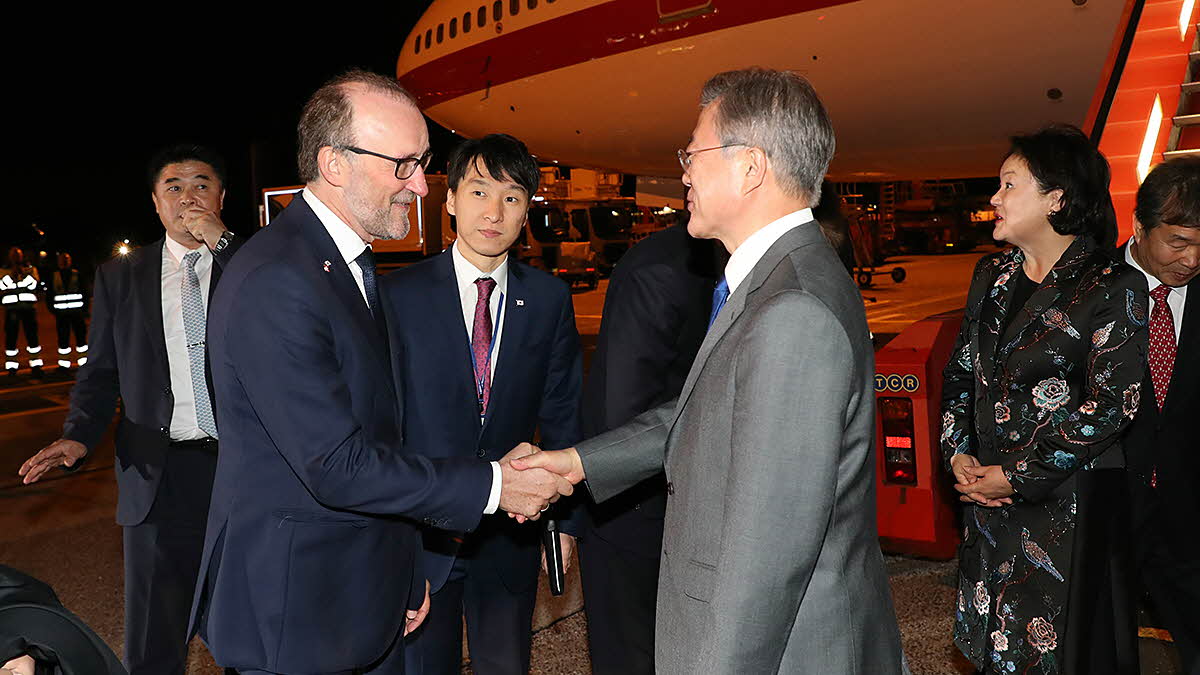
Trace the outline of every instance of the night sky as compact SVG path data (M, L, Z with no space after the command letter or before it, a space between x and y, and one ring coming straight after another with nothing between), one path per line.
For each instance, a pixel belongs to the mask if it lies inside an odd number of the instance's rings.
M394 76L396 59L404 39L430 1L398 0L388 4L345 5L355 16L313 15L298 6L277 5L277 17L222 11L199 5L151 6L116 22L111 14L86 18L61 5L58 12L71 15L71 26L62 26L63 16L10 24L11 39L2 47L8 84L5 107L9 109L6 209L0 219L0 246L18 244L35 250L74 251L79 262L103 262L119 238L143 245L161 236L162 227L152 207L145 175L146 160L160 147L185 140L210 145L223 154L229 166L224 219L229 228L244 235L257 228L256 196L261 188L295 183L295 127L304 101L324 80L355 66ZM433 147L443 160L454 137L433 123ZM46 234L39 238L33 222Z

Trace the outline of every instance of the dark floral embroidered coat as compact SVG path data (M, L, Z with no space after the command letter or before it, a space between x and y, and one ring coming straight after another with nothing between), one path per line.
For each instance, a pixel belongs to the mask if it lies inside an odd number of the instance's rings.
M978 668L997 673L1063 673L1062 648L1076 522L1087 515L1077 513L1077 471L1124 466L1118 437L1138 408L1145 365L1148 299L1143 274L1103 253L1088 237L1076 238L1023 307L1009 307L1017 276L1022 274L1023 253L1013 248L982 258L974 271L960 334L944 373L942 451L947 464L954 454L971 453L984 465L1001 465L1015 492L1013 505L994 509L965 504L954 637L957 645ZM1007 322L1008 312L1021 312Z

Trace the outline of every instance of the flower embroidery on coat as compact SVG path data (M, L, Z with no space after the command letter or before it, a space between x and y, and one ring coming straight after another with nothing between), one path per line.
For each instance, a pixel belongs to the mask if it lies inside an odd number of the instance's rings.
M1096 412L1098 404L1095 400L1088 400L1083 403L1080 407L1079 412L1083 414L1090 415Z
M990 597L986 586L982 580L976 583L974 599L973 603L976 610L979 615L983 615L987 614L990 604Z
M1126 416L1131 417L1137 412L1140 402L1140 382L1130 384L1123 393L1123 412Z
M1007 405L999 402L995 404L995 420L997 424L1002 424L1010 420L1010 412Z
M1057 648L1057 635L1052 624L1041 617L1035 617L1027 624L1028 638L1029 644L1043 654L1053 650Z
M1008 647L1008 639L1006 635L998 630L992 633L991 637L995 650L999 652L1007 651Z
M1066 403L1069 397L1069 389L1066 381L1060 378L1054 377L1042 380L1033 388L1032 392L1035 406L1047 412L1052 412Z

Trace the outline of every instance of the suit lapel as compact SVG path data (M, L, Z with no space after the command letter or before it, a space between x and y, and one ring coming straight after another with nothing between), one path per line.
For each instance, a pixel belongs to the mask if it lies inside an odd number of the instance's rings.
M783 258L794 250L810 243L815 236L821 236L814 221L808 221L787 232L775 242L755 265L747 277L729 297L708 331L690 370L679 398L672 421L672 426L677 422L694 389L698 378L715 348L744 311L748 297L760 287Z
M464 384L470 398L469 403L476 420L478 419L478 406L469 335L463 322L462 303L453 264L452 251L448 249L435 259L433 281L429 301L430 313L438 324L439 334L447 336L448 358L451 370L448 374L452 383L456 381Z
M1016 283L1015 275L1022 273L1021 268L1023 257L1019 249L1012 248L1000 263L991 287L984 296L979 309L979 328L977 340L979 359L981 363L994 363L994 357L1001 338L1000 334L1008 312L1013 310L1010 306L1014 287ZM987 374L990 378L995 372Z
M499 401L504 401L505 397L496 395L499 389L498 384L506 385L518 371L517 363L519 348L524 342L528 328L529 320L527 314L529 310L525 303L528 295L528 288L523 279L523 273L511 258L508 264L507 291L504 298L502 334L498 353L493 356L497 359L495 371L492 378L491 393L488 410L485 419L485 428L493 417Z
M1180 389L1182 381L1200 376L1197 370L1200 364L1200 329L1200 276L1188 283L1182 322L1176 345L1176 357L1165 403L1165 407L1172 407L1171 391ZM1178 401L1175 406L1182 405ZM1180 398L1177 394L1176 399Z
M133 278L140 305L144 314L145 327L162 373L169 375L169 365L165 342L162 302L162 269L165 241L165 237L142 249L141 254L133 265Z
M1039 321L1064 331L1076 339L1081 339L1078 329L1070 324L1068 315L1057 306L1058 301L1067 287L1077 278L1084 268L1084 264L1094 249L1090 239L1080 236L1070 245L1030 297L1024 308L1009 307L1008 311L1024 312L1023 316L1019 315L1010 322L1004 332L997 357L991 361L998 369L1021 341L1027 329ZM1013 275L1024 273L1018 266Z
M372 347L381 364L390 372L390 359L384 337L380 332L348 265L322 223L303 198L293 200L286 210L296 209L300 212L297 221L301 231L309 241L317 264L322 266L334 292Z

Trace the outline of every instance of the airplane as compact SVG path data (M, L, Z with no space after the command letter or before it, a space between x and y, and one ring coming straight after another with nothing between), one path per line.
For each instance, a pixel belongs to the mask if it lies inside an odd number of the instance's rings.
M1012 134L1034 130L1050 121L1088 125L1134 2L1123 0L1017 0L1007 3L967 0L434 0L402 44L396 74L431 119L468 138L502 130L521 138L542 161L675 180L681 173L674 150L688 144L703 81L720 71L756 66L795 70L811 80L834 121L838 146L829 177L844 181L880 181L995 176Z

